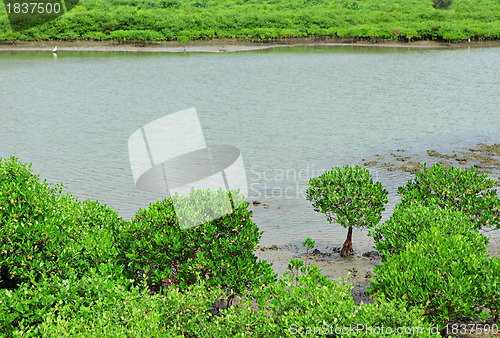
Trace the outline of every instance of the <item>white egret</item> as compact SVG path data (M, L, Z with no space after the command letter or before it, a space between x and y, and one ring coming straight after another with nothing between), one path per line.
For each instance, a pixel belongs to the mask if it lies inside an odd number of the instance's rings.
M57 53L57 47L56 45L52 52L55 53Z

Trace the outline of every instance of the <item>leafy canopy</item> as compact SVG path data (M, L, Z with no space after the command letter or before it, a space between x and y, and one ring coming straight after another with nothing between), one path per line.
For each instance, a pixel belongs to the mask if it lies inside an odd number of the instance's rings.
M406 186L400 187L398 191L401 197L401 204L406 205L415 201L421 203L426 206L431 206L443 209L448 208L461 211L475 221L479 227L483 226L487 226L500 228L500 201L497 195L497 191L491 189L496 183L494 180L488 179L486 174L480 172L472 166L470 170L463 170L459 168L443 168L438 164L433 165L431 168L427 168L425 164L422 164L423 172L417 173L414 179L407 182Z
M403 251L389 258L383 265L375 267L375 277L372 281L369 290L373 295L383 295L390 301L405 302L411 307L423 307L426 311L426 321L441 324L458 316L468 316L479 315L484 319L489 316L483 310L488 307L492 314L498 314L500 275L500 259L489 257L485 244L478 244L482 240L478 238L471 240L471 236L460 234L454 234L446 237L442 237L442 227L435 226L420 234L416 241L407 243ZM470 234L474 237L484 236L478 231L474 231Z
M309 187L307 191L307 200L311 201L315 210L324 213L330 223L336 221L344 227L353 226L370 226L378 223L381 218L381 214L387 201L387 192L379 182L374 183L368 169L357 166L351 167L347 166L341 167L337 167L309 181Z
M145 275L155 289L169 285L177 285L183 289L201 280L206 281L207 285L224 287L242 293L247 287L274 282L276 277L271 268L271 264L257 258L253 252L262 235L257 226L251 219L252 212L247 209L248 203L244 203L244 196L235 191L229 193L235 205L239 205L235 210L218 218L212 219L213 211L225 210L220 201L229 197L228 192L221 190L215 192L208 190L192 190L188 196L177 196L176 202L170 197L152 204L146 209L141 209L122 232L123 264L129 267L129 272L133 275ZM205 219L207 222L198 226L185 229L181 228L178 217L179 213L196 220Z
M375 243L374 248L383 253L382 261L393 255L402 252L407 244L416 241L419 235L433 227L438 227L440 232L440 237L447 237L452 235L459 234L466 236L471 241L478 240L477 246L488 244L488 237L475 235L477 224L472 221L468 216L464 215L461 211L449 209L438 209L434 207L426 207L416 202L404 206L398 204L390 219L372 229L369 234L374 237Z

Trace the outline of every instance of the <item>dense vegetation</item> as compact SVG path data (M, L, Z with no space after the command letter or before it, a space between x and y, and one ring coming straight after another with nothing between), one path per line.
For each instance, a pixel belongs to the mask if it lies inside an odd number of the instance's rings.
M398 190L402 198L389 220L372 228L370 232L375 241L375 248L381 252L383 265L375 267L375 276L372 280L370 291L374 296L381 295L390 300L402 302L410 307L419 307L425 310L426 322L438 323L442 326L460 316L468 318L475 316L483 319L493 315L497 326L500 315L500 257L490 257L487 250L488 238L480 233L479 229L484 226L498 228L498 211L499 199L496 190L491 189L496 182L489 179L474 168L463 170L456 168L443 168L438 163L430 168L422 165L423 171Z
M421 327L427 337L430 325L422 321L422 309L408 309L381 299L376 304L356 306L349 286L325 279L315 265L309 267L292 260L288 272L277 282L268 262L258 260L252 253L260 236L245 203L234 212L197 227L181 230L173 214L172 201L168 198L139 211L131 222L124 221L114 211L94 201L79 201L69 194L65 194L61 185L50 185L32 173L31 168L13 157L0 161L0 336L74 336L231 337L237 336L268 337L290 335L320 326L323 332L361 323L373 327L383 325L387 327ZM218 193L202 191L186 197L219 199ZM236 302L238 296L241 304L225 310L221 303ZM371 336L369 331L359 331L345 336ZM422 336L419 331L410 336ZM240 198L232 191L232 198ZM306 240L310 247L315 244Z
M496 0L417 0L413 1L393 0L388 1L372 0L161 0L105 0L99 1L81 0L73 10L57 19L21 32L12 32L4 7L0 3L0 40L97 40L138 41L162 40L179 41L217 39L242 39L254 41L265 41L298 37L339 38L348 41L361 39L374 41L395 40L403 41L422 40L434 40L456 42L469 39L478 41L500 39L500 3Z
M417 172L415 178L408 182L406 186L399 187L398 192L401 197L401 203L404 207L409 204L417 202L427 206L432 206L436 208L443 209L448 208L461 211L471 219L476 224L477 228L484 226L500 229L500 201L498 198L496 190L492 189L496 182L488 178L486 173L480 173L477 168L471 167L470 170L463 170L459 168L443 168L439 163L429 168L422 164L422 172Z
M315 265L307 266L307 260L292 259L286 272L277 282L268 262L257 260L253 253L260 236L245 202L233 212L196 227L181 230L170 197L139 210L130 222L125 221L113 210L95 201L80 201L63 191L63 186L49 184L33 174L30 167L12 157L0 161L0 336L141 336L164 337L272 337L296 335L358 337L386 336L423 337L436 336L438 328L458 316L495 316L497 321L500 314L500 259L487 254L488 239L479 232L475 207L479 206L480 214L488 214L489 208L477 202L467 213L454 207L440 207L438 199L430 198L427 205L414 201L400 203L390 220L383 224L367 223L383 256L383 265L376 267L370 290L376 303L356 305L351 294L352 288L343 281L329 281ZM352 192L359 192L355 187L368 186L369 196L374 185L366 171L345 167L334 170ZM469 182L464 192L453 198L462 198L470 191L479 191L475 198L489 200L494 209L493 194L484 194L485 178L467 180L475 175L468 172L453 172L456 178ZM207 205L220 199L223 192L194 191L185 198L186 206L200 199ZM446 182L446 174L438 168L432 168L417 178L422 182L429 178L437 182ZM419 187L416 181L409 181L402 193ZM337 202L357 205L363 209L363 204L343 198ZM307 237L303 244L309 251L316 243ZM408 328L399 334L386 328ZM386 194L377 186L378 195L384 200ZM233 199L242 198L235 192L230 192ZM201 214L210 215L210 210L202 209Z
M253 252L262 234L251 219L252 212L247 209L248 204L243 202L244 196L232 194L233 199L238 198L240 207L233 212L199 226L182 230L178 222L177 211L171 199L166 199L150 205L149 208L139 210L128 226L123 229L121 239L126 263L131 275L139 271L156 286L167 285L177 285L184 288L195 283L202 277L208 286L219 286L240 294L248 287L275 282L275 277L269 263L258 261ZM219 202L226 193L221 190L213 195L210 191L199 190L191 193L185 200L186 208L190 206L198 206L203 202L211 201ZM219 206L204 202L205 208L191 211L191 215L197 213L206 215Z

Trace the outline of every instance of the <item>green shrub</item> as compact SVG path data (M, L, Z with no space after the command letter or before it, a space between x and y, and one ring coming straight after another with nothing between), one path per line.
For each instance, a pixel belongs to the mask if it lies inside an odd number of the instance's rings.
M315 265L308 267L301 267L298 273L286 272L279 282L254 291L251 296L255 299L259 311L255 312L250 308L251 300L247 297L239 308L230 308L223 312L223 316L214 319L214 326L209 327L207 333L203 334L198 333L198 336L217 336L217 330L224 332L229 336L274 337L294 336L300 334L315 337L333 336L350 337L375 337L373 330L382 327L395 329L399 327L421 327L424 334L413 334L400 336L428 337L430 329L429 325L424 324L421 317L424 312L418 309L408 310L395 303L388 303L383 299L373 304L366 304L356 305L351 295L352 287L346 285L343 281L335 282L327 279ZM395 334L384 331L379 336L395 336Z
M102 1L81 1L70 12L48 24L38 26L23 32L12 32L6 12L1 9L4 3L0 2L0 40L11 40L67 39L75 37L79 39L88 39L92 32L102 32L108 35L115 31L137 31L126 39L135 40L166 39L176 41L177 37L183 35L193 40L207 38L203 32L209 30L214 32L213 36L220 38L239 38L261 40L273 39L277 36L294 37L308 36L313 37L330 36L349 37L354 40L369 39L376 41L380 39L409 40L426 39L454 41L462 41L475 36L481 40L494 40L500 37L499 23L500 3L492 1L459 2L453 11L434 10L428 0L419 0L415 2L392 2L351 0L331 2L319 0L280 1L276 0L264 1L233 0L223 1L193 0L188 1L170 0L104 0ZM444 3L451 0L437 0L435 7L445 7ZM297 32L294 34L282 34L283 29ZM183 30L191 32L191 35L179 34ZM143 34L137 32L142 30L151 32ZM475 27L481 27L478 34Z
M31 166L18 162L18 159L13 156L5 160L0 159L0 288L15 288L17 284L24 282L33 282L56 275L67 277L71 275L84 276L91 267L116 261L119 250L116 239L123 222L116 212L94 201L78 202L76 198L68 194L62 194L64 186L51 184L39 180L39 176L32 173ZM115 263L116 274L121 273L121 267Z
M234 211L216 219L212 219L211 214L223 198L228 199L227 192L220 190L216 192L197 190L185 198L177 197L177 213L186 213L194 217L207 216L205 225L197 220L194 224L202 224L185 230L181 230L172 198L168 198L150 205L148 209L140 209L123 233L122 239L124 247L124 264L128 266L132 275L145 274L150 284L157 289L163 284L174 284L183 288L200 280L206 280L208 286L220 286L240 292L253 285L266 284L276 279L270 264L265 261L258 261L253 252L262 234L251 220L251 211L247 210L248 205L242 196L232 191L231 195L234 205L240 205ZM193 206L199 207L198 214L189 208Z
M18 290L0 290L0 334L8 336L38 335L54 337L96 336L201 337L269 337L290 336L316 328L321 330L310 336L318 337L327 332L340 332L344 328L344 332L335 336L368 337L375 336L369 331L384 326L381 336L396 336L387 333L387 329L400 327L421 328L421 332L398 336L429 337L431 328L422 321L423 310L408 309L381 299L378 303L356 305L351 296L351 288L341 281L337 283L327 280L314 265L302 270L299 276L287 273L280 279L280 283L258 288L241 300L239 305L221 311L216 317L213 313L215 300L220 299L223 291L218 288L208 287L203 280L182 290L172 286L166 290L165 295L150 295L147 284L133 286L130 280L110 278L106 270L99 271L92 269L87 277L77 278L44 280L33 284L22 284Z
M469 170L463 170L459 168L443 168L438 164L433 165L430 169L422 164L423 172L417 172L415 178L407 182L406 186L399 187L398 191L402 199L401 204L404 205L415 201L421 203L426 206L438 207L442 209L447 208L461 211L473 219L479 226L487 226L500 228L500 200L497 195L497 190L490 190L496 183L495 181L488 179L486 174L483 174L473 167Z
M453 0L432 0L433 4L432 6L436 9L446 9L452 4Z
M387 191L383 188L379 182L374 184L368 169L357 166L352 168L348 166L342 168L337 167L309 181L309 187L307 191L307 200L311 201L315 211L319 211L325 214L330 224L335 221L344 227L349 227L347 238L342 248L341 255L346 256L353 253L352 244L352 230L353 226L363 227L364 226L372 226L380 221L382 212L387 201Z
M182 43L186 43L190 41L190 38L186 36L182 35L177 37L177 41Z
M344 1L342 4L344 8L354 10L364 9L365 7L365 6L361 4L356 1Z
M166 310L162 308L163 303L148 294L147 287L141 286L135 287L131 285L132 281L109 277L109 271L90 269L87 277L79 278L73 276L67 279L62 279L57 276L50 280L43 280L33 284L23 283L18 290L0 290L0 335L10 336L39 335L54 337L96 336L157 336L159 331L163 330L162 315Z
M428 231L424 231L417 237L417 241L407 243L404 250L388 259L383 265L375 267L375 275L369 289L374 296L383 295L390 301L403 301L413 307L420 307L424 309L427 322L435 324L443 324L459 315L468 317L478 314L483 320L486 316L483 306L490 306L493 311L498 311L500 274L498 259L489 257L485 244L478 245L482 239L459 234L448 236L442 236L442 228L434 225ZM479 232L475 231L472 236L478 237L483 236Z
M437 209L434 207L425 207L415 202L404 206L397 204L394 212L389 220L371 229L369 234L373 236L375 243L374 248L383 253L382 258L383 262L393 254L397 254L404 250L407 244L417 241L418 235L434 227L440 229L439 237L447 237L452 235L461 234L473 241L479 246L488 244L488 237L475 235L477 224L460 211L448 209Z
M97 41L110 39L109 38L109 36L102 32L88 32L83 35L82 38L86 40L93 40Z
M181 2L177 0L160 0L158 3L159 7L164 8L178 8L181 6Z

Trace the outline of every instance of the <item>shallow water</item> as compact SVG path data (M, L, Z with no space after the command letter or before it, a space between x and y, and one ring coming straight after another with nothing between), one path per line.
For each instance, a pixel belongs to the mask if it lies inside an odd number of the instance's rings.
M254 220L264 232L262 245L299 243L306 236L329 245L341 245L346 235L346 229L328 223L305 199L307 179L335 166L361 163L379 154L387 156L401 148L407 154L425 154L428 148L444 153L469 148L480 142L500 142L500 48L438 50L426 49L330 47L315 46L220 54L191 54L76 52L59 53L57 58L46 52L0 52L0 157L7 157L14 153L24 162L32 162L34 170L49 181L62 182L78 197L96 199L115 208L125 218L130 218L137 209L159 199L162 195L136 190L132 176L127 146L128 139L134 131L153 120L190 107L196 107L207 145L229 144L239 148L244 159L250 199L268 203L270 208L254 207ZM412 175L398 171L391 172L377 167L370 170L390 193L390 200L383 219L388 217L397 198L396 191ZM355 249L366 250L371 246L364 230L354 234Z

